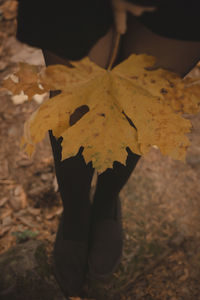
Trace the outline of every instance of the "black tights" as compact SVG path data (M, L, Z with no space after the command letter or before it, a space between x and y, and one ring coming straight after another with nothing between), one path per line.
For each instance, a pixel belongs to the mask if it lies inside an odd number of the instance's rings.
M94 171L91 163L86 165L82 153L83 149L80 149L76 156L61 161L61 139L56 140L51 131L50 134L50 138L54 156L56 176L58 181L59 189L63 203L65 220L64 229L64 234L66 238L74 240L85 240L88 238L90 225L91 206L89 197L92 178ZM127 148L128 154L126 164L125 166L118 162L114 162L114 166L113 169L108 169L100 175L98 176L97 185L94 197L93 208L93 219L109 219L115 217L115 201L119 193L131 174L139 159L138 155L134 154Z

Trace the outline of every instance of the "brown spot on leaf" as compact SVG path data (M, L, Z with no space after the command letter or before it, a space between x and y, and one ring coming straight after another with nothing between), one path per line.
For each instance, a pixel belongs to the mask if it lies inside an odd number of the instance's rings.
M50 91L50 98L54 97L60 94L61 94L61 90L52 90L54 91Z
M171 81L167 81L169 82L169 85L172 89L174 86L174 85Z
M130 125L136 129L137 131L137 129L131 119L128 117L124 111L122 111L122 113L126 118Z
M87 105L83 105L75 109L75 111L71 114L69 122L70 126L74 125L77 121L78 121L89 111L89 107Z
M169 92L164 88L163 88L159 91L161 92L159 93L166 94Z
M92 136L97 137L99 136L99 133L96 133Z

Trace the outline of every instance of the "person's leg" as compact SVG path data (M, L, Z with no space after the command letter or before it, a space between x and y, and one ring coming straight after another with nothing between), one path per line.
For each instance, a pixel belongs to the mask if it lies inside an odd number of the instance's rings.
M126 166L118 162L114 162L113 169L108 169L104 172L98 176L97 185L94 197L93 212L93 218L95 221L107 219L116 219L116 207L115 203L121 190L126 183L128 179L132 173L137 164L139 160L140 156L135 154L131 152L129 148L127 148L127 155Z
M90 164L86 166L81 152L75 157L65 160L61 162L61 140L57 141L54 137L52 133L50 133L50 138L53 151L57 179L64 209L64 222L65 224L64 229L65 237L74 240L86 240L86 236L88 236L89 225L90 221L90 205L89 198L90 186L93 173L93 170ZM109 62L113 41L113 29L111 28L105 36L99 40L95 46L90 51L89 55L90 59L105 69ZM70 66L70 62L48 51L43 50L43 53L46 65L59 64ZM80 109L74 116L70 116L74 124L84 113L84 109ZM51 92L51 97L56 93Z
M97 185L93 201L92 225L91 236L91 245L89 255L89 272L90 276L99 279L104 279L113 273L121 260L123 244L122 216L120 199L118 195L120 191L126 183L137 163L140 157L132 152L127 147L127 156L126 165L123 165L115 160L112 169L108 169L98 176Z
M86 165L83 157L81 149L77 155L68 159L61 161L61 153L62 149L61 144L62 138L56 140L51 131L49 134L54 157L55 169L60 193L63 204L64 212L63 210L64 218L64 238L69 240L78 241L88 241L89 233L91 204L89 199L90 187L93 174L93 169L91 163ZM63 64L68 65L67 61L54 55L51 53L44 51L43 52L45 60L47 66L53 64ZM81 118L82 110L76 118ZM53 92L51 92L49 97L53 96Z
M56 175L63 204L64 211L60 221L55 243L54 252L54 269L57 280L61 288L66 296L71 296L78 295L81 289L86 273L88 258L88 243L90 226L91 214L90 191L92 178L94 170L91 163L86 164L82 155L83 149L80 149L78 154L74 157L61 161L61 154L62 148L61 144L62 138L56 139L51 131L49 133L54 159ZM110 30L106 36L99 40L97 44L91 49L90 58L102 67L106 67L109 60L110 51L112 40L112 30ZM45 59L46 65L59 64L70 66L68 61L48 51L43 50L43 54ZM78 121L85 112L84 106L76 111L71 115L70 120L71 125ZM50 97L56 95L58 91L51 91ZM96 50L104 48L103 53Z
M61 144L60 146L61 138L57 141L50 131L50 138L53 151L54 155L55 169L60 193L63 204L64 222L64 229L63 227L64 237L66 240L79 241L87 242L89 237L90 222L91 204L89 198L91 182L93 173L93 168L90 162L87 166L82 155L82 149L80 149L79 153L74 157L61 161Z
M62 148L61 144L62 138L56 139L51 131L49 133L54 159L55 169L60 193L63 204L63 212L57 232L53 255L54 261L54 272L58 283L63 292L67 296L74 296L78 295L82 287L86 275L88 256L88 245L90 225L91 209L91 204L89 199L91 182L94 171L91 164L86 165L82 155L82 149L80 149L78 154L74 157L61 161L61 154ZM53 64L60 64L69 65L68 61L46 51L43 51L45 61L47 66ZM84 112L83 110L71 116L71 125L79 119ZM54 96L57 92L55 91L50 92L50 97Z
M102 234L100 228L106 232L112 224L120 237L120 229L116 221L116 207L119 211L119 200L118 195L120 191L126 183L137 163L140 157L129 151L127 158L126 167L119 163L115 162L112 169L105 170L105 172L98 176L96 192L94 196L93 213L93 228L97 227L99 236L97 237L94 229L93 239L97 241L91 250L90 259L92 265L91 270L96 276L110 273L113 269L115 265L119 262L118 258L120 254L121 243L119 241L116 234L112 236L108 234ZM193 68L200 58L200 42L191 42L179 41L159 36L153 33L140 23L138 22L136 18L131 15L130 14L128 22L128 28L127 32L122 38L120 51L116 63L119 63L133 53L140 54L149 54L154 56L158 59L154 67L155 68L161 67L177 73L183 77ZM101 224L108 225L99 227L100 220ZM105 265L104 260L107 264L107 268Z
M156 57L157 61L154 67L155 68L161 67L177 73L183 77L191 70L200 59L200 42L194 42L180 41L163 37L153 33L137 20L134 16L130 15L128 21L128 29L126 33L122 38L118 59L118 63L129 57L132 53L143 54L143 53L152 55ZM127 158L127 165L124 166L119 163L114 163L113 169L110 169L101 174L98 178L97 189L94 198L94 210L97 217L102 219L114 216L114 204L120 191L124 186L136 165L140 157L130 152Z
M133 16L129 14L128 21L128 29L126 33L122 38L121 48L120 55L120 60L123 60L129 56L133 53L138 54L146 54L153 55L157 60L155 68L164 68L173 71L183 77L193 68L200 59L200 42L185 41L173 39L168 38L160 36L152 32L142 24Z

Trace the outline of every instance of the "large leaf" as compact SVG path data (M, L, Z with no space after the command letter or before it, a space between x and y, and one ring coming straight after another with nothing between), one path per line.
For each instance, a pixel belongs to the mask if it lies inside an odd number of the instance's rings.
M157 146L163 154L184 161L187 148L190 144L186 133L190 132L192 126L190 122L182 117L182 113L195 113L199 111L199 96L200 86L191 80L182 80L175 74L161 69L150 70L155 61L153 57L145 55L131 55L128 59L115 67L111 72L101 68L86 58L76 63L72 63L72 68L61 65L49 66L41 76L40 81L45 88L51 90L61 90L60 94L42 104L25 125L24 143L29 153L33 151L35 144L43 139L47 131L51 129L56 137L63 136L62 147L62 160L76 155L80 147L84 147L83 155L87 164L91 160L93 165L100 173L108 168L112 168L113 161L118 161L125 164L127 155L127 146L135 153L141 155L147 153L152 146ZM88 112L72 125L70 119L78 107L87 107Z

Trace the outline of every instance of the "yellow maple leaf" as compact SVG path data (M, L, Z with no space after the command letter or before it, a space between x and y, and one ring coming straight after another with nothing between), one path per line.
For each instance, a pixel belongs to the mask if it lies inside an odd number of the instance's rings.
M164 155L169 155L174 158L184 161L187 148L190 144L186 133L190 132L192 126L189 120L184 119L181 114L186 112L194 113L199 111L199 98L200 85L195 85L194 93L190 82L182 80L175 74L162 69L150 70L156 60L152 57L145 55L132 55L110 71L101 68L87 58L72 64L74 68L58 65L47 67L40 77L41 84L51 90L61 90L60 94L42 104L26 123L23 142L30 154L33 150L35 144L43 139L47 130L52 130L56 138L63 136L62 147L62 160L76 155L80 147L84 147L83 155L87 164L90 160L99 173L113 166L113 161L118 161L125 164L127 155L127 146L135 153L141 155L147 153L151 147L156 145ZM77 109L84 106L88 108L86 113L74 124L70 124L70 118Z

